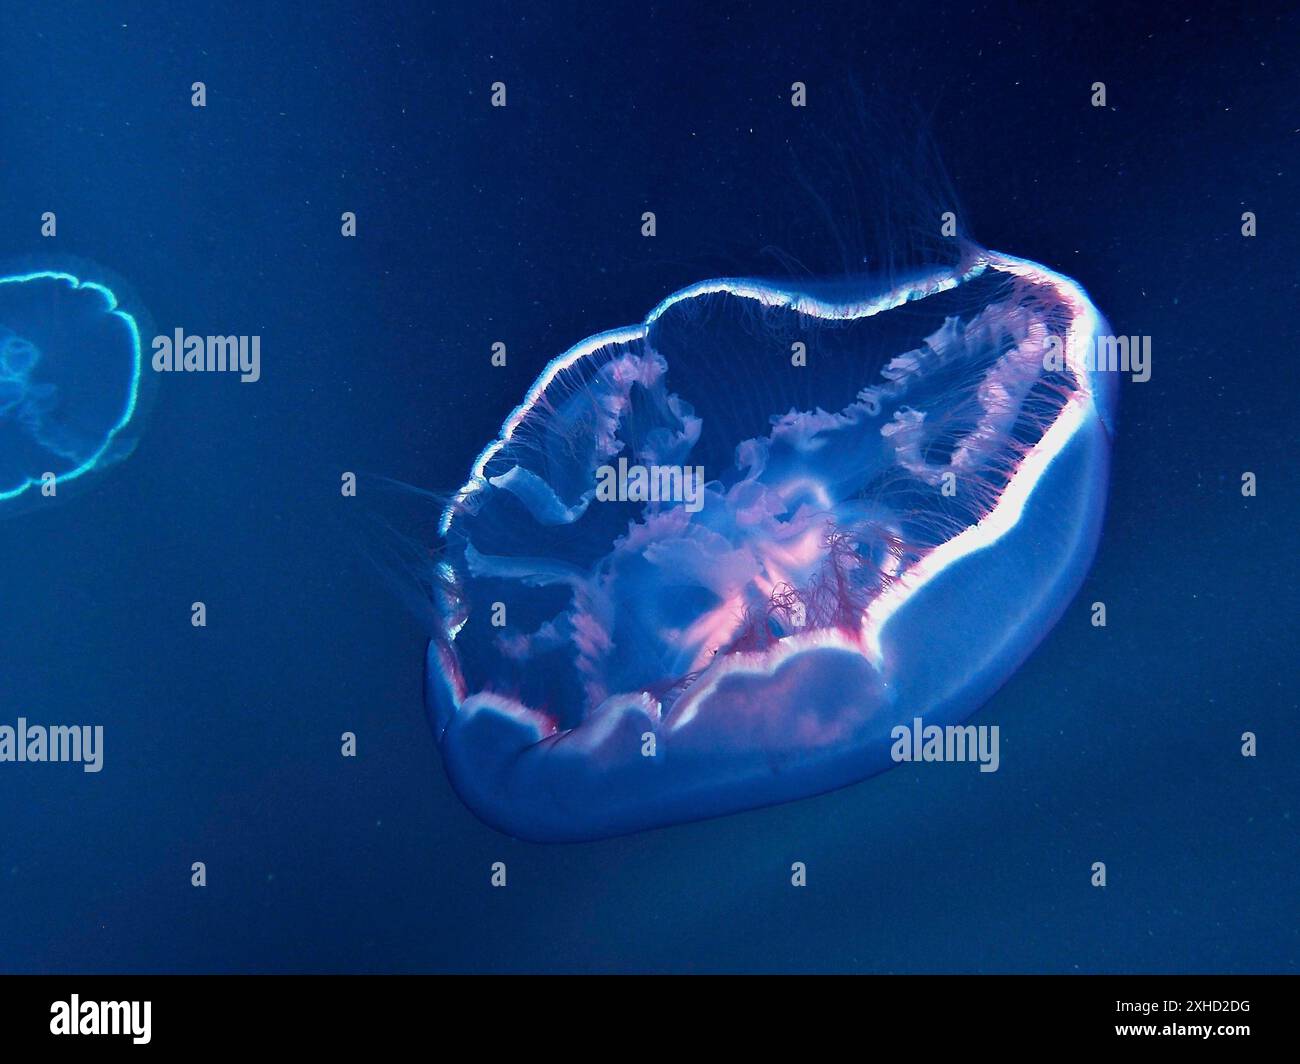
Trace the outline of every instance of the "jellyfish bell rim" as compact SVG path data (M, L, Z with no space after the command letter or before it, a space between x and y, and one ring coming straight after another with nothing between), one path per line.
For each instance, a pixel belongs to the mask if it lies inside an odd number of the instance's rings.
M67 254L13 257L0 261L0 286L45 280L66 282L72 291L93 292L103 300L102 312L124 322L134 350L132 375L123 406L94 454L84 459L74 468L57 474L60 489L70 485L75 493L88 483L96 482L136 448L155 400L158 385L146 365L146 339L154 334L153 320L132 286L116 272L86 258ZM27 508L31 490L40 488L42 479L29 476L22 484L10 487L0 486L0 519Z

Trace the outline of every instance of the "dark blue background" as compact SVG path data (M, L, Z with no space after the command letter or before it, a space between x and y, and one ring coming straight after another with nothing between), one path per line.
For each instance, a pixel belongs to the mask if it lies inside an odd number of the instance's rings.
M745 4L724 15L695 4L473 4L10 5L0 33L0 251L19 263L100 264L127 281L160 330L262 335L263 379L256 385L202 375L162 379L138 453L81 496L0 523L0 720L105 724L105 769L0 764L0 969L14 971L476 970L1295 971L1300 958L1296 660L1298 21L1276 7L1143 16L1132 4L1087 15L983 5ZM547 359L588 334L635 321L671 290L715 273L762 273L770 242L814 268L827 242L811 228L788 161L811 138L832 139L847 85L925 114L976 237L1079 278L1119 332L1153 336L1153 380L1125 386L1110 513L1098 561L1077 601L1031 661L976 719L1002 726L1001 771L906 766L829 797L599 844L550 848L515 842L481 826L450 792L420 705L422 632L369 569L337 488L345 468L450 489ZM509 369L487 369L488 346L509 343ZM487 107L492 81L508 83L508 109ZM339 237L341 211L358 212L359 238ZM494 860L508 862L509 888L487 887ZM806 112L788 106L793 80L810 87ZM43 210L58 212L58 239L39 238ZM1110 626L1092 629L1087 605L1105 600ZM359 758L338 756L343 730L359 734ZM789 887L791 861L807 862L809 887ZM1258 213L1259 237L1240 237L1241 211ZM1259 757L1239 756L1242 731L1259 734ZM1108 888L1088 885L1092 861L1108 863ZM189 604L207 602L209 627L191 628ZM1241 498L1241 471L1259 475L1259 497ZM646 209L660 219L655 241L637 232ZM208 887L189 886L193 860L207 862ZM189 106L194 80L207 82L207 109ZM1088 106L1096 80L1107 83L1109 108Z

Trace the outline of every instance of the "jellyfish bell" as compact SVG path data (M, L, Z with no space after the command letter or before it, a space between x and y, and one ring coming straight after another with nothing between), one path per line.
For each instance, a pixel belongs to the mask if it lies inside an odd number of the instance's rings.
M64 500L133 452L151 400L154 382L143 361L142 344L153 328L148 317L125 283L100 267L81 261L7 263L0 267L0 518Z
M451 780L466 803L488 823L517 836L545 841L588 840L824 793L889 767L892 729L917 718L939 726L963 720L1005 682L1050 628L1078 588L1097 545L1108 473L1114 382L1075 356L1105 326L1081 286L1050 269L1009 255L979 250L960 270L949 267L844 301L752 279L703 281L662 301L640 325L593 336L551 362L477 462L441 519L439 606L444 628L429 643L425 696ZM642 467L704 468L704 504L597 498L598 471L624 460ZM1067 353L1063 366L1045 356L1059 347Z

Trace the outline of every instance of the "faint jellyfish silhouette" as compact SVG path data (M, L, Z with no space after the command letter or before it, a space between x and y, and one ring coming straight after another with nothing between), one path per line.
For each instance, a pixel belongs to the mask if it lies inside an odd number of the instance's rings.
M118 296L108 286L59 271L47 270L0 276L0 517L40 500L45 478L54 475L54 497L62 495L66 486L124 459L134 449L143 382L141 339L136 317L119 306Z

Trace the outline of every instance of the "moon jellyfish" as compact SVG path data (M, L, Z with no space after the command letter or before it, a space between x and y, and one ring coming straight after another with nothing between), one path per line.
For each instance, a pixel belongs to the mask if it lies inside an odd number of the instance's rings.
M734 279L699 283L664 300L641 324L593 336L549 363L441 516L436 596L441 626L427 649L426 701L449 777L464 802L491 826L539 842L593 839L778 803L846 786L890 767L891 730L916 718L944 727L968 717L1006 681L1050 629L1078 588L1096 548L1103 514L1116 398L1116 375L1096 372L1088 351L1105 324L1080 285L1034 262L972 247L955 265L848 292Z
M140 334L135 317L119 308L117 295L106 286L62 272L46 271L0 277L0 515L35 498L59 496L64 484L101 469L128 455L135 443L131 428L140 400L142 364Z

